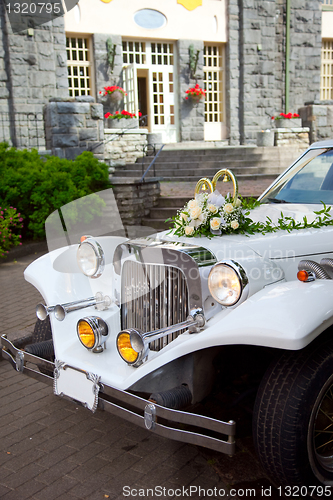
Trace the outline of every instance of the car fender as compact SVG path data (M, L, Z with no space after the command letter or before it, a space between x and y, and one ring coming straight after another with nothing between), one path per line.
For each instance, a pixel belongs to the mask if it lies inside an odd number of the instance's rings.
M253 295L237 308L231 311L225 316L225 310L218 314L207 323L206 331L202 333L202 341L204 338L207 347L215 344L241 344L256 345L293 350L297 350L303 348L329 327L333 324L333 280L317 280L313 282L303 283L298 281L286 282L264 287L261 291ZM201 335L198 335L198 343Z

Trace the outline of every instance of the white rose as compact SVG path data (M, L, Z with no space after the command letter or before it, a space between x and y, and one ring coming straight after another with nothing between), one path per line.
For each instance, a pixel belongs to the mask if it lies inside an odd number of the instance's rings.
M194 199L193 199L189 201L188 204L188 208L191 210L197 207L197 201Z
M224 212L228 214L232 213L234 209L232 204L231 203L227 203L224 207Z
M186 227L185 228L185 235L190 236L194 233L194 227L188 226Z
M201 208L197 206L191 210L190 214L192 219L198 219L200 216L202 212Z
M233 229L235 230L239 228L239 224L237 220L232 220L230 224L232 228Z
M214 217L216 218L211 219L210 224L211 229L214 230L218 230L220 226L220 218Z
M180 219L184 221L185 222L187 222L188 216L186 214L182 212L180 215Z
M207 208L208 208L209 211L213 214L217 213L218 209L214 204L209 204Z
M241 201L238 197L235 204L236 209L237 207L238 209L241 205Z

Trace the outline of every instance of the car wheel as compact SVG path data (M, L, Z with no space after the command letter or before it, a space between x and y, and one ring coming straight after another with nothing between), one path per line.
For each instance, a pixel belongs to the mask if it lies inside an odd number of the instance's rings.
M253 418L253 434L255 447L263 468L277 486L289 485L333 485L333 340L314 342L301 351L286 352L269 367L259 388L255 404Z

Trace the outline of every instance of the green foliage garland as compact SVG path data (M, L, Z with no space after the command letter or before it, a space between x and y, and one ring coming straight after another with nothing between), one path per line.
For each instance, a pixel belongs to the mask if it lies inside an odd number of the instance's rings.
M333 225L333 219L330 213L331 207L322 202L323 208L318 211L313 211L316 216L310 223L305 215L302 221L296 222L292 217L286 216L281 212L276 224L267 216L265 222L254 222L250 217L250 211L261 205L260 202L254 199L247 199L239 198L231 213L226 213L226 208L229 208L233 201L230 197L223 200L223 204L214 206L211 201L217 200L216 196L221 196L214 193L213 195L201 194L196 196L195 200L190 200L182 210L178 211L177 215L165 222L173 222L173 234L180 237L184 236L191 237L205 236L210 238L224 234L235 234L239 233L248 235L258 233L264 234L276 232L282 230L288 231L312 228L318 228Z

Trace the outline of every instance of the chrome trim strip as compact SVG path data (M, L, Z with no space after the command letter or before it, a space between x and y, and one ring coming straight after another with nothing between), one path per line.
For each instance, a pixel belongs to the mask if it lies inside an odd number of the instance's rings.
M225 422L195 414L167 408L154 404L156 415L156 422L151 431L161 436L182 442L201 446L231 455L235 453L235 431L236 425L234 421ZM100 389L98 403L100 408L146 429L145 418L144 412L147 406L150 402L131 393L113 388L102 383ZM15 359L18 352L24 352L16 348L3 334L1 341L3 348L3 354L4 358L11 362L12 366L16 369L16 364ZM53 377L48 376L31 369L24 366L22 372L37 380L41 380L50 385L53 385ZM169 423L173 422L198 427L200 432L191 432L175 428L169 426L158 422L159 418L166 419ZM24 360L40 365L46 363L46 367L54 370L55 364L27 353L24 353ZM224 436L228 440L215 438L202 434L205 430L209 431L213 431ZM121 406L122 402L125 406L130 405L133 411ZM104 394L115 401L110 401L103 398Z

